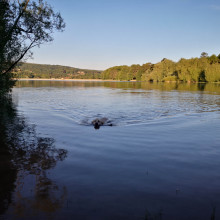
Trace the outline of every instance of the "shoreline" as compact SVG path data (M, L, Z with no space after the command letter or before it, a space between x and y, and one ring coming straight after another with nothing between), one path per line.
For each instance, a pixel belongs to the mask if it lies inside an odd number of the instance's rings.
M45 78L18 78L20 79L16 79L14 80L20 81L24 80L39 81L92 81L96 82L94 81L101 82L138 82L140 81L132 80L128 81L124 80L120 81L121 80L114 80L108 79L110 80L94 79L59 79L53 78L49 79Z
M131 81L123 80L114 80L110 79L106 80L98 79L65 79L63 78L59 79L53 78L49 79L45 78L18 78L20 79L15 79L13 80L22 81L28 80L31 81L79 81L96 82L140 82L145 83L149 81L145 81L129 80ZM219 84L220 82L188 82L172 81L165 81L163 82L154 82L157 83L182 83L195 84L199 84L212 83Z

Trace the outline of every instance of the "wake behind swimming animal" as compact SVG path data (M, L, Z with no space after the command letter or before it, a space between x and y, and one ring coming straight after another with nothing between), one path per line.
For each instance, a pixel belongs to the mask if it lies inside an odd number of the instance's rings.
M95 129L99 129L101 125L102 126L105 125L109 126L113 126L112 125L108 119L106 118L97 118L95 119L91 122Z

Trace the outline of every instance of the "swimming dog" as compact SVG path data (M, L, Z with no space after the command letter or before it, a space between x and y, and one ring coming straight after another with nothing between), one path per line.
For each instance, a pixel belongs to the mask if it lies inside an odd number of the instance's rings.
M105 124L109 126L112 126L112 124L107 123L109 122L107 118L97 118L92 121L92 125L93 125L95 129L99 129L101 125L102 126Z

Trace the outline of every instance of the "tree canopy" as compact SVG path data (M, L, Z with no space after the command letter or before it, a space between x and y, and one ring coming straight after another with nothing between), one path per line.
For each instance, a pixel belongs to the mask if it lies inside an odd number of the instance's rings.
M139 81L154 81L158 82L167 81L172 81L195 82L220 82L220 55L217 56L214 54L209 57L207 53L203 52L200 58L196 58L186 59L183 58L176 62L165 58L159 62L155 64L148 63L141 65L143 66L138 65L126 66L118 66L112 67L102 72L102 79L128 80L133 80L135 79Z

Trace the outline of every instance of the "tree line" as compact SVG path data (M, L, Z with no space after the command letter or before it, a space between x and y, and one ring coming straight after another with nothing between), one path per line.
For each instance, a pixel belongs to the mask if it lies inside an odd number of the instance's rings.
M76 79L97 79L110 80L129 81L133 80L138 81L148 81L161 82L170 81L193 82L220 82L220 55L217 56L213 54L209 57L207 53L203 52L199 58L195 58L187 59L182 58L177 62L170 60L165 58L159 62L155 64L150 63L146 63L142 65L136 65L126 66L126 65L111 67L104 71L91 70L81 69L76 68L57 65L48 65L25 63L21 63L14 71L16 78L44 78L49 79L53 78Z
M101 75L102 79L122 80L131 81L129 80L146 81L153 81L157 82L170 81L195 82L220 82L220 54L217 56L214 54L209 57L207 53L203 52L199 58L195 58L187 59L182 58L177 62L170 60L165 58L156 64L148 63L141 65L122 66L118 66L112 67L104 71L103 71Z

